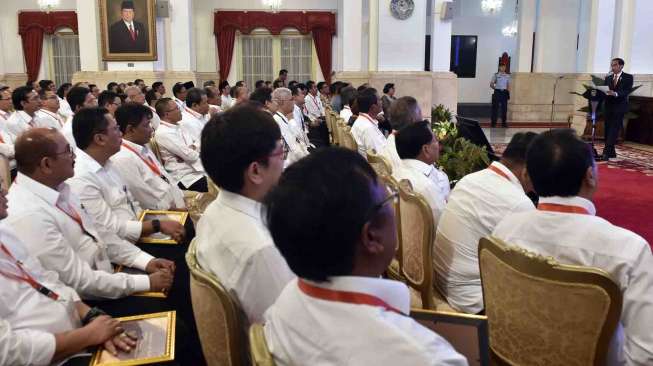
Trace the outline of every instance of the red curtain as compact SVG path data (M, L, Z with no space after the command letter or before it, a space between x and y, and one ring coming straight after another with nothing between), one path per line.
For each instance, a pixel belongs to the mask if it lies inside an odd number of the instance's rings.
M71 28L76 35L78 33L77 14L73 11L47 12L29 11L18 13L18 23L19 27L18 32L22 39L22 44L28 78L28 80L37 80L42 56L42 47L44 34L53 34L58 28L67 27Z
M216 34L217 42L218 56L219 54L220 81L227 80L230 70L230 68L233 56L235 38L235 34L236 30L233 28L228 28L220 31L220 33Z
M335 14L330 12L309 12L291 11L276 13L261 11L216 11L214 15L214 33L216 37L219 56L220 76L221 80L227 80L233 55L233 48L236 30L248 35L254 28L264 28L274 35L279 35L284 28L295 28L302 34L312 33L321 69L326 80L330 81L331 71L332 37L335 33Z

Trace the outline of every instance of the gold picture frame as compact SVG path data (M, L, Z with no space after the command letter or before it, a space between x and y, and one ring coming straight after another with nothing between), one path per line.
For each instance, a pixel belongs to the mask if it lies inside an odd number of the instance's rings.
M129 1L119 0L99 0L99 4L101 31L102 57L103 61L154 61L158 59L157 52L156 29L155 0L133 0ZM130 15L123 11L125 3L130 3L133 9L131 22L126 21ZM131 24L131 31L126 25Z
M144 271L129 267L125 267L121 265L115 265L114 269L114 273L118 273L120 272L130 274L134 274L149 275ZM131 296L147 297L156 298L167 298L167 294L163 292L149 291L145 291L141 292L137 292L132 294Z
M188 211L176 211L154 210L143 210L139 218L140 222L157 219L162 220L173 220L178 222L182 225L185 225L188 215ZM174 245L179 244L178 242L166 235L161 233L155 233L146 237L142 237L139 239L139 243L156 244L165 244Z
M174 360L175 356L175 351L176 311L163 312L147 314L118 318L126 332L134 332L141 335L140 340L145 340L142 342L137 341L137 345L130 353L120 352L117 358L106 351L101 347L94 353L89 366L130 366L150 364L160 362L165 362ZM165 332L165 335L158 334Z

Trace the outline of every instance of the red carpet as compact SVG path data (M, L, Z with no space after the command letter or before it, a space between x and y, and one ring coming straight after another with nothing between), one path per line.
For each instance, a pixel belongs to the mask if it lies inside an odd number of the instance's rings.
M597 215L604 218L615 225L623 227L636 233L645 238L653 248L653 225L651 221L653 213L653 176L637 171L628 170L603 163L599 165L599 187L593 199L597 209Z

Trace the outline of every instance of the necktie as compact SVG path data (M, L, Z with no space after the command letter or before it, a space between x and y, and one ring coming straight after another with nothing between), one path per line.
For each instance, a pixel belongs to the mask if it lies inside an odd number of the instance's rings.
M129 26L129 31L131 35L132 40L135 41L136 39L136 35L131 24Z
M613 78L613 87L617 88L616 87L618 82L618 78L617 75L614 75Z

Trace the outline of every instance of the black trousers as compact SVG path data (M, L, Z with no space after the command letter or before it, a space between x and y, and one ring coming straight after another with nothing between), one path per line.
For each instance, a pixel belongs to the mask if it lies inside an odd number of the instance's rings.
M606 112L604 128L605 144L603 155L611 158L616 157L616 152L615 147L620 131L623 126L623 121L626 109L621 106L612 106L606 105Z
M496 126L499 109L501 113L502 124L505 125L507 120L507 106L509 98L509 92L506 90L495 90L492 96L491 126Z
M179 188L183 190L188 190L198 192L208 192L208 186L207 179L206 177L202 177L202 178L194 183L190 186L189 187L185 187L180 181L178 184Z

